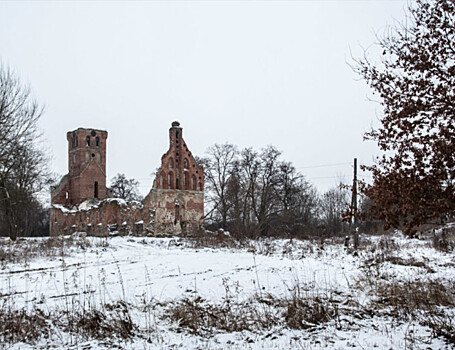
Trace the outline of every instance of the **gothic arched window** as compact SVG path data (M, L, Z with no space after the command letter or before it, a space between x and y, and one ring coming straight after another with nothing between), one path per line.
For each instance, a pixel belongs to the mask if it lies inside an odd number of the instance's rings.
M196 178L194 174L191 178L191 188L192 190L196 190Z
M186 190L190 189L189 173L187 172L185 172L184 175L184 181L183 188Z
M159 187L157 188L163 189L163 184L164 186L163 179L163 173L161 173L159 179Z
M174 189L173 178L173 173L171 172L169 172L168 177L168 189Z

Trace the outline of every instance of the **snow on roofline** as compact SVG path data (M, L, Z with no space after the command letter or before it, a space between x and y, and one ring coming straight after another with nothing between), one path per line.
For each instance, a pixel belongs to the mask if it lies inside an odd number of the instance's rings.
M142 206L142 203L138 201L127 201L123 199L119 198L109 198L95 204L91 204L92 199L89 199L81 203L75 208L69 208L61 204L52 204L52 208L61 210L64 213L75 213L81 211L87 211L98 208L107 203L116 203L120 206L124 207L129 205L129 204L138 206Z

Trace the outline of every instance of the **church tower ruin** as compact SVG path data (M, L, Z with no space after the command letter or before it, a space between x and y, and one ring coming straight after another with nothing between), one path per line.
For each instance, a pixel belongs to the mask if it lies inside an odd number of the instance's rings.
M107 131L91 129L79 128L78 129L67 133L68 149L68 174L63 177L59 185L51 189L51 203L64 205L67 207L72 207L90 199L97 201L103 200L107 198L106 176L106 144L108 135Z

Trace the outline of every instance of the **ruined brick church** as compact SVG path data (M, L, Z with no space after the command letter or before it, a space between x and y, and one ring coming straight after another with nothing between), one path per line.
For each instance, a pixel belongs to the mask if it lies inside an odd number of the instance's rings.
M105 236L111 234L166 234L187 235L199 229L202 223L204 210L204 177L203 168L197 164L183 138L183 130L178 122L173 122L169 132L170 148L161 158L161 166L157 172L152 188L142 203L134 201L130 202L112 197L112 191L106 186L106 155L108 132L101 130L81 128L67 133L68 147L68 173L63 177L58 185L51 188L50 232L52 236L76 232L86 232L92 235Z

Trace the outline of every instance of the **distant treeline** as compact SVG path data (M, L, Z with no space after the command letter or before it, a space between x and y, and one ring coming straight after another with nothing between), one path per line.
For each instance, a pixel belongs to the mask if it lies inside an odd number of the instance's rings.
M303 238L347 234L351 228L350 223L343 221L343 213L349 210L351 202L351 189L341 184L321 194L315 188L292 164L281 159L281 152L271 145L258 151L251 148L240 150L232 144L216 144L208 149L206 157L198 160L204 167L206 195L206 227L213 230L221 228L228 231L236 237L290 236ZM374 231L379 227L377 223L366 220L360 223L362 230ZM361 197L359 207L361 212L366 212L369 201Z

